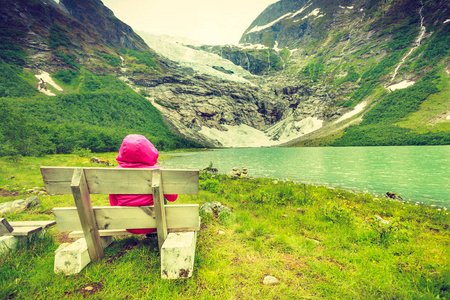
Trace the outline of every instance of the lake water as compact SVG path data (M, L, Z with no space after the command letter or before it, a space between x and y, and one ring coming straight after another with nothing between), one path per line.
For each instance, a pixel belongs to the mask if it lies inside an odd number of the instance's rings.
M388 191L395 192L406 200L450 208L450 146L404 146L400 147L346 147L338 148L334 147L312 148L252 148L226 149L176 154L171 158L160 162L164 168L193 169L203 169L211 163L222 173L229 173L234 166L242 170L242 165L248 168L249 176L260 177L271 177L279 179L285 179L289 178L294 181L318 184L358 191L365 191L377 195L383 195Z

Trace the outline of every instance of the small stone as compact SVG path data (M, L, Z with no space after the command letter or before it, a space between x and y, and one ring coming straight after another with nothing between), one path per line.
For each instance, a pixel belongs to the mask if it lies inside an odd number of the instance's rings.
M282 215L282 218L287 218L289 216L287 215Z
M88 286L84 288L86 291L92 291L94 288L92 286Z
M15 178L15 176L12 176L8 178L10 180Z
M276 284L280 281L275 277L270 275L264 277L263 284L267 285L271 285Z
M383 224L389 224L390 222L384 219L380 216L379 215L375 215L376 220L380 223Z
M225 231L221 230L219 230L218 233L220 235L225 234Z
M316 239L305 237L305 239L306 239L313 242L317 244L320 244L320 241Z
M278 180L276 180L272 182L274 183L272 184L277 185L278 184Z

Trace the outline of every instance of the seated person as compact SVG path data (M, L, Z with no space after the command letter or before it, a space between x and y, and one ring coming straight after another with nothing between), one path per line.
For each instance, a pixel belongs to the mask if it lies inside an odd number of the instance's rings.
M159 156L158 151L148 139L141 135L132 134L125 137L121 146L116 160L119 164L118 168L143 168L162 169L156 164ZM111 206L148 206L153 205L153 195L149 194L142 195L120 194L110 194L109 199ZM136 234L146 234L156 232L156 229L130 229L129 232ZM172 202L176 200L178 195L168 195L164 195L165 200Z

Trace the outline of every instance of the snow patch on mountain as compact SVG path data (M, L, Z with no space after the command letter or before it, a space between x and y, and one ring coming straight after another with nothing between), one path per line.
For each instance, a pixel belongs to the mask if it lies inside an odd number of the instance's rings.
M245 77L254 77L251 73L241 67L234 64L231 61L224 59L218 55L200 50L194 49L188 46L200 47L203 43L180 37L176 37L165 35L158 35L140 31L137 33L143 38L147 45L161 55L169 59L178 63L182 66L191 68L197 72L217 77L224 80L251 84ZM231 71L232 74L225 73L213 68L214 67L221 67L226 70Z
M261 44L260 44L242 43L237 45L238 47L244 50L263 50L268 49L270 48L266 46Z
M308 5L306 5L301 8L301 9L294 13L288 18L292 18L298 15L299 14L300 14L305 10L313 4L311 3Z
M228 131L221 131L215 128L210 128L203 126L199 133L203 135L209 139L215 141L223 147L252 147L271 146L277 144L273 141L270 141L269 137L263 132L254 128L244 124L241 124L237 126L223 125Z
M323 16L325 15L319 15L320 13L320 8L316 8L307 15L302 18L301 20L307 19L308 18L312 16L316 16L316 18Z
M323 121L315 117L308 117L304 119L300 120L295 120L294 116L290 115L284 119L274 125L265 131L269 138L278 144L284 143L312 132L319 129L323 126Z
M358 114L363 111L367 104L367 102L363 101L354 107L354 109L346 113L339 118L333 123L338 123L348 119Z
M247 34L254 32L257 32L263 30L272 26L277 23L283 19L288 17L288 16L292 15L292 13L288 13L271 22L265 25L261 26L257 26L253 27L250 31L247 32Z
M291 12L287 13L273 21L265 25L257 25L250 29L246 34L248 34L261 31L265 29L269 28L284 19L290 19L295 17L300 14L301 14L313 4L314 3L311 3L304 5L301 9L295 12ZM315 16L314 20L315 19L325 16L324 14L320 14L320 8L316 8L307 15L302 18L298 20L292 21L295 22L299 22L310 17ZM342 8L353 9L353 6L343 7L339 6Z
M206 126L202 126L199 133L209 140L214 141L218 146L227 147L265 147L279 145L314 131L322 127L323 121L313 117L308 117L297 122L292 115L291 115L264 131L258 130L245 124L241 124L237 126L227 125L222 125L228 130L222 131L215 128L210 128Z
M402 82L392 85L387 88L391 91L393 91L399 89L403 89L413 85L416 83L414 81L404 80Z
M62 92L63 90L61 87L54 82L49 73L45 72L46 71L39 70L39 74L35 74L35 77L39 79L39 83L37 87L38 90L43 93L49 96L55 96L55 94L49 90L48 90L47 86L48 84L52 86L57 90Z

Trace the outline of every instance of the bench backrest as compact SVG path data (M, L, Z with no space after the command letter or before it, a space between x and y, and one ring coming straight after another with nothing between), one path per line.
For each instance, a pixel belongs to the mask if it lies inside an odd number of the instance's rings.
M103 251L98 230L112 229L120 229L157 228L159 246L161 247L169 231L199 230L199 220L198 205L164 205L164 194L198 194L199 170L173 170L151 169L109 168L44 167L40 168L48 194L73 194L76 208L54 208L53 212L60 231L83 230L90 256L93 261L99 260L103 255ZM89 194L153 194L154 206L136 207L92 207Z
M83 168L90 194L153 194L152 180L155 172L161 172L162 188L165 194L198 194L199 175L199 171L195 170L171 170L120 168ZM71 167L41 167L41 171L47 192L53 195L72 194L71 184L73 176L74 170L81 168Z

